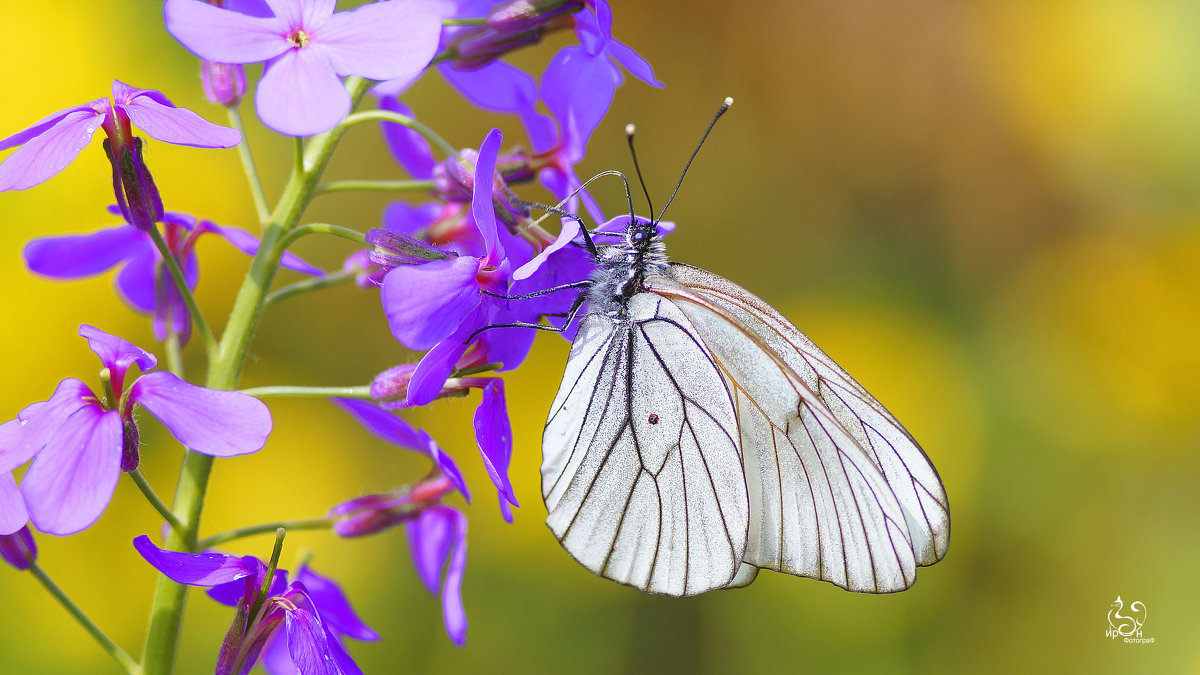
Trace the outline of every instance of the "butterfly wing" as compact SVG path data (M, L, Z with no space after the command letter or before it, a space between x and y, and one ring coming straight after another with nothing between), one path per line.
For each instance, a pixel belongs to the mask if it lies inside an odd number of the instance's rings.
M646 292L629 300L629 321L618 321L599 313L585 317L572 348L562 383L548 417L543 440L542 489L549 515L546 523L569 553L587 568L604 577L654 593L690 596L730 584L745 553L750 515L733 401L707 347L695 337L695 329L675 305Z
M757 297L717 275L685 265L672 264L669 278L652 279L651 290L671 300L697 327L729 384L737 411L751 505L750 536L744 561L751 565L825 580L855 592L892 592L909 587L915 580L915 566L935 563L945 554L949 532L948 502L939 477L920 447L885 408L779 313Z

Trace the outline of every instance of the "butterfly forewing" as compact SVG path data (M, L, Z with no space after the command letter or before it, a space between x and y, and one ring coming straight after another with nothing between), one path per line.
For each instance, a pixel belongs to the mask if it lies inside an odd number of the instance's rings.
M639 293L629 300L627 321L594 314L584 319L546 427L543 450L543 492L549 512L547 523L571 555L597 574L655 593L690 595L725 586L732 580L745 552L749 513L733 400L720 371L686 316L671 303L650 293Z
M710 272L686 265L671 264L671 277L734 317L790 367L829 410L843 427L867 453L886 479L903 510L918 565L930 565L941 559L947 551L949 538L949 517L948 500L939 476L922 449L893 415L844 370L776 310L738 285Z

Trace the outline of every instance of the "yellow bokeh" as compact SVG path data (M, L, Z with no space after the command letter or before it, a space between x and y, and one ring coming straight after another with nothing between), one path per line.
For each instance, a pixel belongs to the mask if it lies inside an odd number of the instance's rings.
M478 453L471 424L478 393L405 414L456 459L474 493L468 506L469 552L463 595L470 626L466 648L454 648L443 632L439 599L427 593L413 570L402 531L346 542L325 531L289 534L285 566L311 552L313 568L337 579L382 641L350 645L364 672L1027 672L1188 672L1200 663L1194 642L1200 453L1200 5L1179 0L830 2L778 0L752 4L612 1L616 36L648 59L665 88L655 90L627 77L577 172L632 169L621 128L636 121L641 162L654 203L661 207L717 102L729 94L738 101L710 138L666 217L679 225L667 241L670 256L729 277L777 307L879 398L920 441L947 484L953 525L949 554L904 594L857 596L821 583L765 572L748 588L684 600L647 596L595 577L572 560L545 526L539 475L541 429L569 348L559 336L539 335L527 363L504 378L515 443L510 473L520 506L507 525ZM88 232L114 223L110 171L97 140L64 173L31 190L0 194L5 373L0 422L48 394L66 376L96 385L97 362L76 331L88 322L157 352L147 318L133 313L112 293L112 274L73 283L36 278L25 270L20 248L33 237ZM174 102L223 124L225 112L202 99L196 61L161 26L161 3L7 3L0 59L6 64L0 136L15 132L54 111L106 95L113 78L164 91ZM379 442L323 400L270 399L277 430L260 454L217 462L203 524L204 534L259 522L320 516L338 502L413 482L427 470L427 459ZM416 360L389 335L375 292L342 287L289 300L265 315L245 369L242 385L361 385L387 367ZM135 487L124 479L100 522L75 537L38 536L43 567L127 652L139 655L155 576L128 543L160 524ZM116 673L110 661L31 578L0 567L0 673ZM255 231L256 218L236 153L151 143L147 159L169 208ZM455 146L475 146L492 125L504 128L507 148L525 141L516 121L474 110L442 82L420 82L405 101ZM201 242L198 299L220 331L249 259L212 237ZM179 671L210 672L232 614L197 591L191 593ZM347 135L329 171L334 178L403 178L373 129L365 125ZM276 198L290 167L292 143L261 127L249 102L241 108L268 195ZM376 226L390 196L333 195L318 199L305 219L365 230ZM160 495L171 495L183 450L146 414L142 470ZM1147 604L1150 646L1124 645L1105 638L1106 612L1117 595ZM294 250L321 267L336 269L354 248L341 240L307 237ZM556 35L511 60L536 73L569 37ZM608 213L626 208L616 182L595 190ZM231 543L231 552L267 556L269 536ZM194 343L184 353L188 374L203 376L204 356Z

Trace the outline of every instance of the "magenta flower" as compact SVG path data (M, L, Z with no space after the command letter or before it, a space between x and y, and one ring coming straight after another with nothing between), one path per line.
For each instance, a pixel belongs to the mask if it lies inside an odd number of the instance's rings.
M117 266L122 267L115 279L118 295L135 310L154 317L153 327L156 340L164 340L168 332L179 335L183 344L187 342L191 329L191 316L148 232L126 225L118 225L88 234L34 239L27 243L23 252L28 268L37 274L58 279L77 279L95 275ZM198 269L195 252L196 241L206 233L216 234L247 255L255 255L260 243L258 238L242 230L197 219L189 214L168 212L161 219L163 238L178 261L190 288L194 289L198 281ZM281 266L306 274L319 275L323 272L285 251Z
M71 534L89 527L107 507L121 470L130 471L138 466L138 428L133 416L137 404L159 419L180 442L192 450L214 456L231 456L254 452L263 447L273 424L267 407L256 399L238 392L213 390L189 384L167 371L145 372L157 364L156 357L122 339L83 324L79 331L103 363L108 396L97 395L78 379L64 379L50 399L24 408L15 419L0 425L0 475L34 459L20 485L31 521L42 531L54 534ZM125 382L130 368L135 365L144 373L131 382Z
M0 150L21 146L0 164L0 191L25 189L45 181L65 168L82 150L98 130L103 129L114 149L131 146L133 137L131 126L136 126L152 138L173 144L210 148L224 148L236 146L242 137L237 130L213 124L204 120L192 111L174 106L162 93L149 89L137 89L114 79L111 99L103 98L53 113L21 132L0 140Z
M494 128L483 140L474 169L474 187L472 201L472 213L483 243L483 256L465 255L430 261L423 264L397 266L385 276L381 288L381 301L393 335L409 349L428 349L455 333L460 327L474 324L480 326L485 314L479 311L482 305L495 304L482 291L503 294L507 291L510 266L499 239L493 200L493 177L502 134Z
M351 101L339 77L352 75L377 80L414 77L428 65L435 53L441 31L440 15L422 0L393 0L368 4L351 11L334 13L335 0L269 0L273 17L255 17L219 8L197 0L167 0L164 11L168 31L194 54L209 61L234 64L267 63L256 93L256 109L263 122L276 131L298 137L323 132L333 127L350 112Z
M379 636L358 617L338 585L302 566L290 584L285 571L277 570L265 597L259 598L268 566L253 556L240 557L211 552L197 554L166 551L155 546L146 535L133 539L134 547L152 566L177 583L211 588L207 593L218 602L236 608L237 612L220 651L216 671L218 675L247 673L259 660L270 675L289 675L299 672L308 675L361 674L342 643L342 637L376 641ZM251 617L250 610L256 607L258 611Z
M0 474L0 536L9 535L23 528L28 520L28 516L23 496L22 496L11 472Z

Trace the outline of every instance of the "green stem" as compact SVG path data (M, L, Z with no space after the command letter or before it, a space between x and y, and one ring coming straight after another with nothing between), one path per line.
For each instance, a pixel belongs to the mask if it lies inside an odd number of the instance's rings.
M257 398L272 397L330 398L371 398L370 386L324 387L287 386L264 386L239 390L243 393Z
M360 231L340 226L323 223L312 223L294 229L280 240L279 246L285 249L290 247L293 242L302 237L313 234L328 234L347 239L359 244L366 244L365 235Z
M138 675L142 672L142 668L122 649L114 642L77 606L55 582L35 563L28 569L47 590L100 645L127 674Z
M289 531L330 529L333 525L330 520L323 518L308 519L270 523L240 528L216 534L199 541L197 545L199 551L215 547L225 543L247 537L274 532L278 529L282 528Z
M318 194L328 194L337 192L358 191L401 192L424 192L433 190L435 186L433 180L395 180L391 181L377 180L348 180L323 183L318 186Z
M267 296L264 302L264 308L269 308L282 301L301 294L333 287L353 282L359 273L357 269L330 273L319 277L308 279L285 286Z
M236 388L255 330L261 318L268 291L277 272L283 251L279 239L296 226L313 195L322 173L346 128L344 124L312 138L294 170L264 231L262 242L236 298L223 335L209 363L206 386L214 389L231 390ZM151 610L151 618L143 660L147 675L165 675L173 671L179 640L186 595L185 587L160 575ZM184 524L183 530L169 533L166 543L168 550L194 551L206 490L212 467L213 457L189 450L185 455L175 495L173 511ZM357 105L369 88L371 81L354 77L345 82L353 103Z
M200 334L210 358L216 347L216 341L187 283L177 260L169 248L161 233L157 228L151 228L149 233L166 265L174 283L185 303L193 320L196 332Z
M181 379L184 379L184 374L182 358L180 337L177 333L169 332L164 343L166 357L167 367L170 372Z
M487 25L487 17L480 17L478 18L469 18L447 19L443 19L443 27L462 26L483 26Z
M141 473L136 469L127 473L142 492L152 506L167 522L174 530L182 531L184 525L157 495Z
M264 224L270 216L270 211L260 179L248 143L242 119L238 107L234 105L227 108L230 124L242 134L242 139L237 148L240 159L249 184L251 195L260 224Z
M456 150L443 139L424 124L412 118L395 112L384 110L372 110L352 114L347 116L340 126L347 127L370 121L380 121L396 123L416 131L440 149L444 156L449 157L456 154Z

